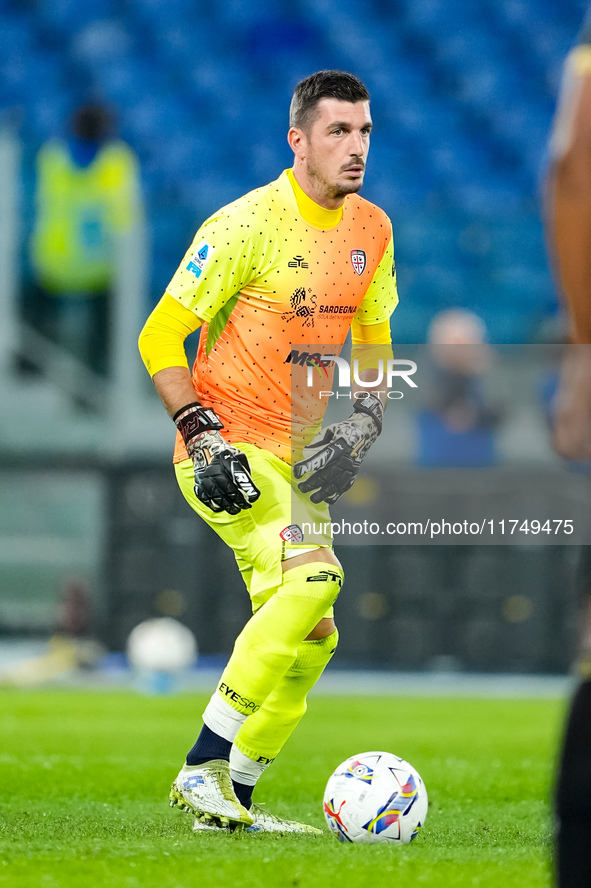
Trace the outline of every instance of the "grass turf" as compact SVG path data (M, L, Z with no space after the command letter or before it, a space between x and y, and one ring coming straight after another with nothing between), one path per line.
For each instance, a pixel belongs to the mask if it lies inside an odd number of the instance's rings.
M322 838L300 836L192 834L190 817L167 807L167 790L195 736L205 699L197 696L143 697L130 692L0 691L0 883L21 888L64 888L68 886L115 886L119 888L219 888L223 886L323 888L330 885L358 888L393 885L540 888L551 884L551 838L549 798L557 740L565 706L558 700L519 700L312 696L308 714L278 759L259 784L256 798L277 813L324 827L321 802L324 785L333 768L352 753L384 748L409 759L421 773L429 790L430 808L424 831L409 847L342 845L327 832Z

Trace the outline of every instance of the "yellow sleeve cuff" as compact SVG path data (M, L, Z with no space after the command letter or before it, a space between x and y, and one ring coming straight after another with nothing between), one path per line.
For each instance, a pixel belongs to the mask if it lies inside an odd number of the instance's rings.
M352 360L358 361L357 367L360 371L377 369L381 359L383 368L387 362L393 358L390 324L388 320L371 325L364 325L355 320L352 324Z
M151 377L161 370L170 367L189 367L184 347L184 340L193 332L201 326L201 320L191 311L183 306L166 292L150 315L140 334L138 345L142 359Z
M351 326L352 341L353 345L384 345L391 344L391 330L389 320L383 321L376 324L361 324L358 320L354 319Z

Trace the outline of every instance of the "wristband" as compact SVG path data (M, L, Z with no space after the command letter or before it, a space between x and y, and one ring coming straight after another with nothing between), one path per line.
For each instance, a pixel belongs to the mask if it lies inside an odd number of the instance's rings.
M173 419L186 445L195 437L207 431L218 431L224 427L217 415L212 409L204 407L197 402L193 402L180 409L173 417Z
M372 394L369 394L364 397L356 399L354 405L354 411L368 415L372 418L376 425L378 436L381 432L383 423L384 406L378 397Z

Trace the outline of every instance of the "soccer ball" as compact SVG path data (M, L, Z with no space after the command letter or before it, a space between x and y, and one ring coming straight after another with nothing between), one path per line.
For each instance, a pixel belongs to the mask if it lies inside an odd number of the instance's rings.
M189 628L173 618L164 617L147 620L137 625L130 634L127 645L127 656L132 667L139 672L162 673L175 674L188 669L197 659L197 647L195 637Z
M390 842L397 844L407 844L415 838L424 824L427 815L428 797L424 782L418 773L410 764L394 754L375 751L353 756L342 763L329 778L324 795L324 812L329 828L341 842L364 843Z

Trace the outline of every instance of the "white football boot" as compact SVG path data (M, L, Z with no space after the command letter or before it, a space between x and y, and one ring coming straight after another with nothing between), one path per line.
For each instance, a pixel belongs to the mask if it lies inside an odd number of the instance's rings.
M247 833L270 832L281 835L294 834L307 834L317 836L322 835L322 830L300 822L284 819L270 813L253 802L249 812L253 819L253 823L245 829ZM196 818L193 827L194 832L209 831L215 831L219 832L230 831L230 827L217 825Z
M222 759L210 761L198 766L184 765L172 785L169 796L171 808L177 806L194 815L197 822L204 824L209 828L233 828L253 825L254 818L245 807L241 805L235 794L230 776L229 763Z
M309 825L296 821L284 819L265 810L265 809L253 802L249 812L253 819L252 825L248 827L246 831L250 833L259 832L272 832L283 835L297 833L303 833L316 836L322 835L322 831Z

